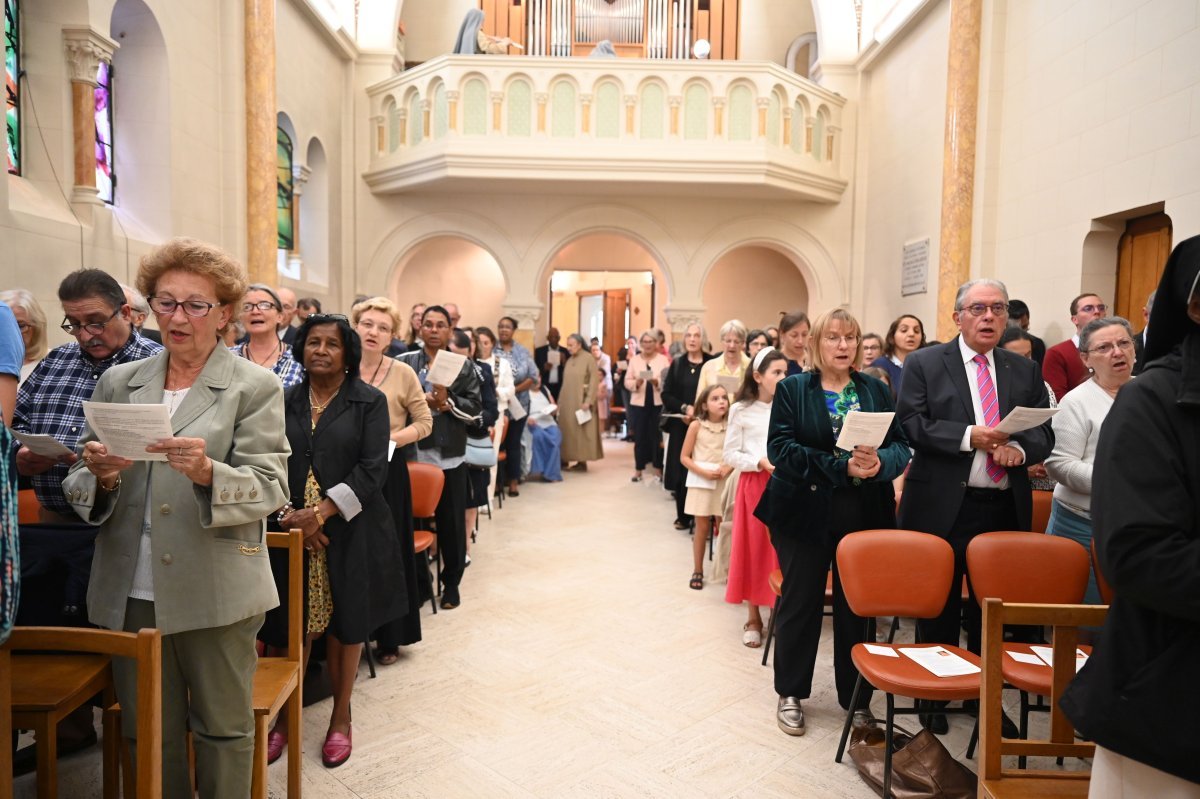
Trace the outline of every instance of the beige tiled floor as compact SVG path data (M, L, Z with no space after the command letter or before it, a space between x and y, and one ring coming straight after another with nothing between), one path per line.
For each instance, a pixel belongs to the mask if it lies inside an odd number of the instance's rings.
M484 521L462 589L462 607L425 618L424 640L372 681L363 668L355 690L354 756L344 767L327 771L320 763L320 747L328 720L329 701L305 709L304 791L311 797L719 797L872 797L849 763L833 763L842 716L833 695L829 640L823 640L813 697L806 704L808 735L788 738L775 726L771 668L759 666L760 652L740 645L744 610L724 603L722 584L690 591L690 538L671 528L674 506L660 486L631 483L631 445L606 440L607 457L585 474L569 473L561 484L530 484ZM98 796L99 761L95 752L62 763L63 796ZM970 719L952 717L947 746L959 757L966 748ZM285 762L271 766L271 796L284 796ZM20 779L17 796L33 796L32 779Z

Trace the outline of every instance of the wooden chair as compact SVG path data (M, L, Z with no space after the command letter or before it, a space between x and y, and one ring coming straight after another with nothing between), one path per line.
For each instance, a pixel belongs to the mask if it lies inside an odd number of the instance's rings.
M1104 606L1034 604L1008 604L994 597L983 600L983 667L980 712L980 797L991 799L1014 797L1025 799L1087 797L1089 786L1089 772L1050 770L1009 770L1002 767L1003 755L1089 758L1094 756L1095 744L1074 742L1073 726L1059 707L1059 701L1076 672L1077 627L1102 625L1108 609ZM1007 625L1047 625L1053 628L1053 661L1051 687L1051 718L1049 739L1040 740L1015 740L1002 738L1002 691L1005 680L1003 669L1012 658L1004 654L1003 627Z
M411 490L414 525L419 521L425 523L434 517L443 491L445 476L442 470L430 464L418 463L409 463L408 470ZM435 596L438 592L438 583L433 572L434 565L429 553L436 540L434 533L426 529L414 530L414 551L424 553L426 566L430 576L431 594L430 602L436 615L437 609ZM498 474L497 481L498 487L501 481Z
M138 701L137 736L140 752L136 775L137 795L144 799L161 797L162 784L161 635L157 629L145 629L132 633L85 628L17 627L0 651L0 717L7 738L13 729L34 729L37 741L37 797L58 797L56 762L56 729L59 721L99 693L103 693L105 708L116 704L110 663L113 656L136 660ZM103 796L117 797L121 737L117 715L105 714L103 742ZM11 740L0 742L0 797L12 797Z
M936 536L907 530L874 530L851 533L843 538L836 551L837 567L847 602L854 613L867 619L867 631L872 631L874 618L882 616L932 618L941 613L954 577L954 553L948 542ZM891 786L894 716L898 714L916 714L924 709L895 707L896 694L918 700L966 700L979 698L979 674L937 677L906 656L889 657L870 653L862 643L852 648L852 659L859 672L835 759L840 764L864 681L887 694L883 797L889 797ZM979 660L974 654L949 643L929 642L910 645L917 647L939 646L978 667ZM943 708L937 712L952 713L966 712L961 708ZM897 645L877 644L896 650Z
M966 552L967 569L978 598L996 598L1008 603L1082 604L1090 574L1087 551L1070 539L1037 533L1000 531L982 534L971 540ZM1051 668L1021 662L1010 656L1003 659L1002 673L1006 681L1020 692L1020 737L1027 738L1029 712L1050 710L1044 703L1030 704L1030 695L1045 697L1051 694ZM1028 643L1004 643L1004 651L1037 657ZM1025 767L1025 761L1022 757L1018 765ZM1090 655L1090 647L1082 647Z
M288 710L288 738L287 757L288 775L287 796L291 799L301 797L303 656L304 644L303 615L304 606L303 575L303 534L299 529L286 532L267 532L267 547L284 548L288 553L288 639L285 657L259 657L254 677L252 700L255 724L254 762L251 796L255 799L266 799L268 792L267 741L271 722L286 703Z

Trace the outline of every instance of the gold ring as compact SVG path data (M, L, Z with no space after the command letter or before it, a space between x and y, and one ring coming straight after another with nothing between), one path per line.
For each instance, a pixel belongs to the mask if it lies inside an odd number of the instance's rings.
M181 447L179 447L177 451L177 455L182 457L185 450Z

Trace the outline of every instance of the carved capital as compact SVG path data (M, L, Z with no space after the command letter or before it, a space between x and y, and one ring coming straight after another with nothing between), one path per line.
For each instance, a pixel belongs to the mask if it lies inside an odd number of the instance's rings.
M504 99L504 92L500 91L494 91L490 93L490 98L493 103L501 103Z
M624 102L627 107L632 107L636 105L638 100L637 95L633 94L625 94L624 97Z
M518 330L532 331L536 322L540 317L543 309L543 305L514 305L506 304L502 306L505 315L510 316L517 320L518 324Z
M681 106L683 97L677 95L673 95L668 98L668 103L671 108L677 108Z
M593 101L593 95L589 93L584 94L580 94L579 97L581 103L585 106L589 106Z
M760 109L768 109L770 105L770 98L766 97L757 97L756 100L756 106Z
M726 101L724 97L715 97L712 99L712 103L715 108L722 108L726 105Z
M66 26L62 29L70 78L72 82L85 83L93 87L97 86L97 72L101 62L111 62L113 55L119 44L86 26Z
M304 164L294 163L292 168L293 180L293 191L294 195L299 196L303 193L303 189L310 178L312 173L312 169Z
M535 93L535 100L538 105L546 105L549 98L549 94L544 92Z
M703 324L703 319L706 309L701 307L664 308L664 312L673 334L681 335L686 332L687 327L693 324Z
M457 102L460 98L460 92L456 90L451 90L446 92L446 95L448 102Z

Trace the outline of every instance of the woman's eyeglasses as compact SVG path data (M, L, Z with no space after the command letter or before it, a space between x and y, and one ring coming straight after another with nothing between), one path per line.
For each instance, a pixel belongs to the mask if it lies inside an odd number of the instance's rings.
M260 301L258 302L244 302L242 305L243 312L250 312L256 309L265 312L273 309L279 311L283 310L270 301Z
M156 297L149 297L148 301L151 308L159 315L172 316L178 307L182 307L186 315L197 318L206 317L212 309L224 303L213 303L195 300L179 301L170 298Z

